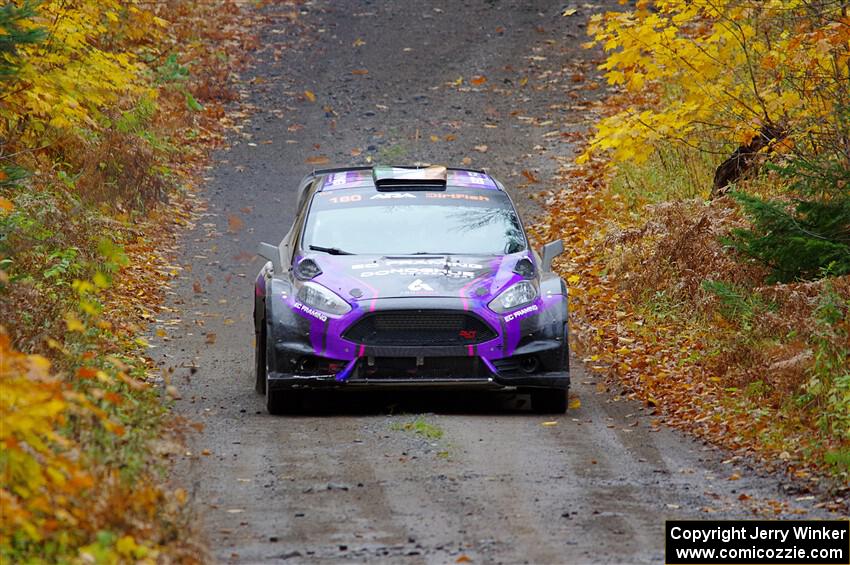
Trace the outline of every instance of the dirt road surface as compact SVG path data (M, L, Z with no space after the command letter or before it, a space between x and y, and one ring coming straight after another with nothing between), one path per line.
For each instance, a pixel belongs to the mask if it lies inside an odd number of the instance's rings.
M816 511L782 491L779 479L741 468L726 456L662 426L653 426L651 413L572 359L573 405L564 417L549 418L529 413L524 397L485 394L369 395L312 398L313 414L288 417L269 417L253 387L252 283L261 262L253 256L258 241L279 242L292 220L295 186L314 163L363 164L368 156L383 163L427 162L484 167L507 184L527 224L537 216L561 161L573 157L573 132L587 128L587 102L599 96L589 62L600 55L581 48L589 15L617 4L576 4L578 12L564 17L565 3L534 1L394 2L317 0L296 6L271 3L262 10L261 48L245 76L248 114L226 150L216 153L204 192L210 206L183 240L182 274L171 293L172 323L167 340L154 340L161 365L175 369L174 383L180 391L177 412L205 426L193 439L176 480L188 488L216 560L246 563L336 563L341 562L456 563L511 563L662 562L664 518L752 518L752 508L781 507L781 517L798 510Z

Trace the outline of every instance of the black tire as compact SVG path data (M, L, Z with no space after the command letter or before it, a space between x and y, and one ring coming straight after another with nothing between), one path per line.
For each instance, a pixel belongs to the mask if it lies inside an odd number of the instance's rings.
M552 388L546 389L532 389L530 392L532 411L539 414L562 414L566 413L568 402L568 389Z
M266 390L267 369L266 356L266 351L267 343L265 319L262 319L260 327L260 331L256 333L255 356L255 389L258 394L265 394Z

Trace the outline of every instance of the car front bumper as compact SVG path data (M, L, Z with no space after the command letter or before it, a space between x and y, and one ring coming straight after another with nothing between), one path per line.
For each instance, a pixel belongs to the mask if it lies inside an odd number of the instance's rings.
M269 389L305 388L405 388L500 389L541 388L568 389L570 380L569 375L566 296L552 295L544 297L531 315L521 317L503 317L490 312L477 312L493 330L491 338L473 345L432 346L415 344L382 346L361 344L345 339L346 325L331 320L323 322L305 318L289 307L277 308L268 332L270 339L267 345ZM462 301L432 299L416 310L423 313L432 310L464 312ZM401 300L379 300L374 312L404 310L408 302Z
M502 377L494 375L490 377L423 378L387 378L371 379L367 377L338 381L335 375L298 375L274 373L269 375L268 385L271 390L292 389L352 389L369 388L392 389L422 388L427 389L482 390L507 390L523 388L547 388L568 389L570 380L569 374L559 373L543 373L520 377Z
M428 348L393 348L394 359L419 359L425 368L430 361L440 360L451 365L453 359L459 360L457 370L448 370L438 376L428 374L427 370L420 374L415 370L402 370L382 369L380 376L370 375L370 362L380 367L383 358L356 358L350 361L341 361L335 366L331 360L317 358L332 365L315 371L270 371L268 375L268 385L271 389L348 388L391 388L398 389L411 388L493 390L536 388L547 388L568 389L570 382L568 363L555 363L554 370L539 370L527 373L520 368L520 361L532 352L544 359L567 356L565 342L561 339L549 339L528 342L515 357L499 359L495 363L485 358L472 359L447 356L450 350L432 350ZM276 343L275 348L276 366L287 366L287 360L302 358L310 350L300 343ZM350 372L344 380L339 379L339 373L350 365Z

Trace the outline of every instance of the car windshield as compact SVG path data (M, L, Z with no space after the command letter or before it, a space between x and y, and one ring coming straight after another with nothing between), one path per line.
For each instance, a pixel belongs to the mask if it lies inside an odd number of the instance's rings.
M363 191L347 190L320 192L314 196L303 234L301 248L336 254L408 255L424 254L499 255L513 253L526 249L526 242L520 223L509 199L505 194L497 190L378 192L372 189Z

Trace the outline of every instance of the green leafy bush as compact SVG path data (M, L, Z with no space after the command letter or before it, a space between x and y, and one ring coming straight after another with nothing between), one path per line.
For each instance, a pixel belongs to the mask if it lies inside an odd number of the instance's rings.
M814 362L810 370L810 376L804 397L817 404L820 410L818 421L824 432L838 438L850 439L850 334L847 329L850 324L850 302L836 292L830 281L826 282L814 315L817 322L817 330L813 337Z
M752 229L736 229L727 241L739 251L767 265L772 271L768 282L784 282L819 278L827 266L831 275L850 274L850 167L847 163L836 160L816 161L796 158L785 164L768 166L789 184L787 190L790 200L766 199L741 192L731 193L754 223Z

